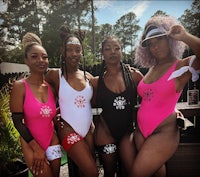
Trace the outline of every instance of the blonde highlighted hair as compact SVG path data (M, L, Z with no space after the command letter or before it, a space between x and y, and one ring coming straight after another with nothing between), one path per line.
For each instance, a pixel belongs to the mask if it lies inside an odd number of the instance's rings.
M137 65L144 68L149 68L154 65L156 64L156 60L151 53L148 47L142 47L142 45L141 44L145 34L145 29L139 41L139 43L136 49L135 58L134 62ZM175 17L170 16L166 16L158 15L160 16L155 16L149 19L145 26L145 28L151 24L160 27L164 28L167 31L169 31L171 27L178 24L181 25ZM169 37L169 43L171 54L178 59L182 58L183 53L186 45L183 42L175 40Z
M27 57L27 53L33 45L38 45L42 46L42 42L40 38L35 34L30 32L28 32L23 36L22 40L22 44L24 52L25 58Z
M29 44L34 42L39 44L42 45L42 41L41 40L36 34L29 32L28 32L23 36L22 43L23 47L24 47Z

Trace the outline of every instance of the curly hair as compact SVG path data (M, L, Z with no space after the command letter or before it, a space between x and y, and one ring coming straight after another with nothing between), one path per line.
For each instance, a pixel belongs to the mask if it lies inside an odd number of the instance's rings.
M27 54L29 50L30 50L33 45L38 45L42 46L42 42L40 38L35 34L30 32L28 32L23 36L22 40L22 44L24 52L24 53L25 58L27 58Z
M146 68L150 68L152 66L156 64L156 60L151 53L148 47L142 47L142 40L144 39L145 31L146 30L144 30L141 37L139 41L139 43L136 49L135 58L134 63L139 66ZM169 16L165 16L159 15L161 16L155 16L149 19L145 26L145 28L151 24L160 27L164 28L167 31L169 31L171 27L178 24L181 25L175 17ZM182 56L186 46L183 42L175 40L169 37L169 43L171 54L178 59L182 58Z

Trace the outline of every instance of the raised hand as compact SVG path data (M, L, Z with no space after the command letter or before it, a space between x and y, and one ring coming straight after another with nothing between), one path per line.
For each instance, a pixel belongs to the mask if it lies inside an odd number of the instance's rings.
M183 41L184 38L187 32L186 31L184 27L180 25L175 25L173 26L172 26L168 34L169 36L177 40Z

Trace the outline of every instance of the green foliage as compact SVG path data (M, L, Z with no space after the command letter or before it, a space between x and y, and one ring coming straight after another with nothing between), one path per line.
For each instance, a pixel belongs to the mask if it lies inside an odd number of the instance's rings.
M125 53L127 50L127 48L130 48L132 52L134 47L135 47L137 36L138 31L142 28L138 25L139 21L136 16L135 13L131 12L124 15L118 20L114 26L114 33L121 41L123 46L122 46Z
M73 29L82 29L86 30L85 46L87 47L84 54L86 59L86 64L93 64L97 61L101 60L101 43L105 36L110 35L115 35L122 41L125 61L134 55L135 47L141 27L138 25L139 21L134 13L131 12L124 15L119 18L114 25L106 24L98 26L95 17L95 12L93 17L92 13L99 8L92 6L92 1L80 0L75 1L73 0L31 0L27 1L23 0L8 0L3 2L8 5L7 12L0 12L0 19L2 19L2 23L0 25L0 36L0 60L12 62L23 63L23 58L20 45L22 37L26 32L33 32L40 36L43 42L43 44L49 55L50 67L60 67L60 45L61 43L58 30L62 23L66 23ZM181 17L180 20L187 29L193 34L200 37L200 0L194 0L191 9L187 9ZM164 11L159 10L152 16L160 14L167 15Z
M184 13L179 19L186 29L192 34L198 37L200 37L200 0L194 0L194 1L191 6L191 9L186 9Z
M84 18L87 14L89 12L89 8L90 2L88 1L64 1L60 0L54 8L52 12L48 14L48 17L46 14L46 22L43 26L43 31L41 36L44 46L46 49L48 53L50 61L50 67L60 67L60 60L61 42L59 33L59 29L62 24L66 24L71 27L70 28L74 29L85 28L83 27L87 24L84 19ZM55 3L48 5L51 7Z
M12 50L6 51L5 52L6 61L8 62L15 63L24 63L24 58L22 48L18 47L14 48Z
M19 134L17 130L16 130L12 121L11 114L9 107L9 101L10 97L9 92L9 87L7 83L0 91L0 110L1 108L0 117L0 174L6 173L6 169L10 167L12 163L14 163L17 159L22 158L23 153L22 155L21 145L19 139Z
M167 13L160 10L156 11L152 16L152 17L161 15L165 16L169 16L166 14Z

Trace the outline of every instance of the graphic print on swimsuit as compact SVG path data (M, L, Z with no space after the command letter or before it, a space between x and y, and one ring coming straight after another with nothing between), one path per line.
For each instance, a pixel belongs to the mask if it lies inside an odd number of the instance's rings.
M76 97L74 103L78 108L84 108L86 103L86 98L84 96L80 96L80 95Z
M51 108L49 106L45 105L43 105L40 109L40 113L42 117L46 117L49 118L52 113L53 113Z
M113 106L117 109L121 109L119 110L125 109L125 107L127 104L126 99L122 96L118 96L114 99Z

